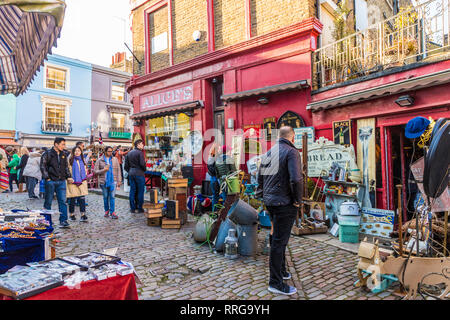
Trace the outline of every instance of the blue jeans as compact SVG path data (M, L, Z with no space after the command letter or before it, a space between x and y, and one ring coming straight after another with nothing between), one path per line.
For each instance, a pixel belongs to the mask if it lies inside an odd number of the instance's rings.
M145 178L144 176L140 176L130 175L129 177L130 187L130 191L129 196L130 206L131 210L139 210L143 211L144 196L145 190ZM137 204L136 201L136 193L137 195Z
M38 183L38 179L33 177L27 177L29 176L25 177L27 189L28 190L28 194L30 198L35 197L35 195L34 191L37 183Z
M105 213L106 212L112 213L115 212L115 198L116 186L115 182L112 186L108 187L107 188L105 184L100 185L101 188L103 193L104 209Z
M51 207L54 193L56 192L57 202L58 200L58 205L60 213L60 217L59 219L60 223L67 221L67 216L66 193L66 181L62 180L54 181L50 180L45 183L45 197L44 208L51 211Z

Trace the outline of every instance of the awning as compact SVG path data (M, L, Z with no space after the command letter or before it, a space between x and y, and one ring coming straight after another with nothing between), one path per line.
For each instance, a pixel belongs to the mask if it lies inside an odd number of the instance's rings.
M316 112L323 110L356 103L361 101L365 101L391 95L398 94L412 90L416 90L443 84L450 83L450 70L445 70L434 73L416 77L392 83L390 83L373 88L357 92L353 92L345 95L339 95L335 97L311 103L307 105L307 109Z
M239 92L231 94L223 95L220 98L226 102L239 100L243 100L251 97L264 95L287 91L292 91L304 89L310 87L310 86L307 80L302 80L296 81L277 85L269 86L261 88L244 91Z
M63 23L66 5L63 0L0 0L0 94L4 94L11 93L17 96L25 91L49 53L51 53L52 47L56 45L56 41L60 34Z
M197 101L191 102L173 106L167 107L161 109L146 111L130 116L131 119L148 119L177 114L178 113L182 113L191 112L195 109L203 107L204 105L203 101L199 100Z
M0 138L0 145L5 146L19 146L19 144L13 139L4 139Z

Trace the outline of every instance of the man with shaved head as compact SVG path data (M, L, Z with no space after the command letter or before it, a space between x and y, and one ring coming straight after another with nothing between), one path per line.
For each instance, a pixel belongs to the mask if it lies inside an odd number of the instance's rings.
M269 291L276 294L291 295L296 293L297 289L285 283L284 280L291 280L291 274L286 270L285 255L286 247L288 243L293 225L297 216L298 209L302 201L303 187L303 178L300 154L293 144L295 135L293 128L288 126L283 126L279 131L279 138L276 143L262 158L258 174L258 187L257 194L262 197L271 217L273 229L273 234L270 241L271 246L269 263L270 269Z

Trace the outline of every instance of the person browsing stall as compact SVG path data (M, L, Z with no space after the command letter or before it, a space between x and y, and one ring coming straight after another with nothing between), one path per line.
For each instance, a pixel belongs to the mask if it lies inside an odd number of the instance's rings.
M104 217L110 217L113 219L119 219L115 211L115 196L116 188L120 188L122 181L119 165L117 158L112 156L113 150L111 146L106 147L104 155L99 158L95 163L94 174L98 175L99 184L102 190L104 203L104 207L105 213Z
M139 214L144 212L143 207L145 188L145 178L146 164L143 149L144 145L142 140L136 140L134 144L136 148L128 153L125 159L125 171L127 171L129 176L130 188L129 199L131 212L135 213L137 209ZM137 196L137 203L136 200L136 194Z
M80 147L74 147L72 150L69 162L70 166L69 165L70 176L67 180L67 195L69 208L69 212L71 220L75 221L76 217L74 213L75 211L75 203L78 202L80 209L80 215L81 213L80 221L87 222L85 199L85 196L88 195L87 176L87 171L85 161Z
M270 277L268 291L278 294L287 295L291 295L296 293L297 289L285 283L284 280L289 280L291 275L286 269L285 255L286 247L288 243L293 225L296 219L299 207L302 201L303 187L303 179L300 154L293 144L295 135L292 127L284 126L280 129L278 141L267 153L263 155L258 173L258 186L256 194L258 197L262 197L271 217L273 228L273 234L271 242L269 265L270 271Z

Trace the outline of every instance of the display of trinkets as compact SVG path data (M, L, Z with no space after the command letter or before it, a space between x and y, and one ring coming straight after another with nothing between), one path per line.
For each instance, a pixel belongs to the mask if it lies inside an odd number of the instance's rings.
M0 292L18 299L22 299L36 294L61 285L63 284L62 275L58 273L55 273L49 270L40 270L29 267L26 267L17 271L10 271L0 276Z
M53 260L49 260L40 262L27 263L28 266L36 270L47 270L56 273L60 274L63 276L70 275L78 271L80 271L80 267L76 265L72 264L69 263L60 259L51 259Z
M68 262L75 264L81 267L86 270L86 269L99 267L99 266L110 263L114 263L120 261L120 258L95 252L88 253L75 256L70 256L62 258L61 259Z

